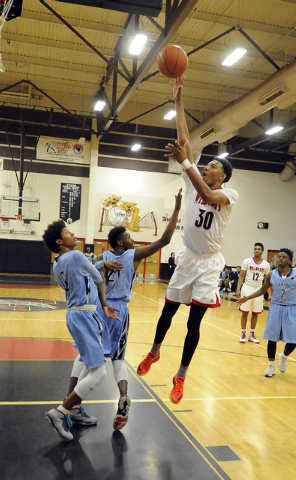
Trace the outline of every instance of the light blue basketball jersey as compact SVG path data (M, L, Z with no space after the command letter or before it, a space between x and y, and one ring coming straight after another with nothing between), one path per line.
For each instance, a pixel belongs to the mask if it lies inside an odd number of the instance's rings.
M290 272L286 278L282 278L279 272L278 268L272 272L270 282L273 286L273 290L272 303L284 305L296 305L296 268L292 268Z
M95 256L93 253L88 254L90 253L84 253L85 256L90 263L92 263L93 260Z
M106 261L113 262L115 261L120 263L124 266L121 271L115 271L107 270L105 275L106 283L106 298L112 300L121 300L127 303L131 301L131 291L133 284L135 280L136 273L134 269L134 263L133 265L135 250L133 249L129 249L124 252L120 255L116 255L111 250L103 252L103 259Z
M102 278L97 270L86 258L83 253L77 250L73 250L73 251L65 253L55 259L53 266L53 273L58 283L65 291L67 307L80 306L86 304L97 305L98 293L96 286L102 283Z

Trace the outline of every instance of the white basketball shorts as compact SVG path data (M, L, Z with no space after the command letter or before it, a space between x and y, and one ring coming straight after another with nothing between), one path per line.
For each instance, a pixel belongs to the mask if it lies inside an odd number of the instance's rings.
M263 309L263 300L264 298L265 297L261 296L250 300L239 306L239 311L244 312L250 312L250 311L255 314L259 314L262 313ZM243 284L241 290L241 297L248 296L255 292L256 291L260 288L260 286L256 287Z
M225 263L224 257L221 253L209 254L198 254L185 247L177 252L176 259L175 258L176 268L168 286L166 297L166 301L176 303L183 303L188 305L192 303L207 307L214 308L220 306L220 299L218 285L219 277L220 273L224 267Z

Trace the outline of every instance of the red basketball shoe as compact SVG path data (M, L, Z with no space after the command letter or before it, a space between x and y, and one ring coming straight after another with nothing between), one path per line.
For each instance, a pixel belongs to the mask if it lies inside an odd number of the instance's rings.
M137 369L137 371L138 375L142 376L146 375L149 371L151 367L152 364L157 362L160 358L160 350L159 348L159 352L157 356L156 356L150 351L146 357L144 359L139 365Z
M184 381L185 381L184 377L180 377L174 376L173 379L173 383L174 387L171 392L169 397L171 402L175 404L179 403L182 399L183 395L183 391Z

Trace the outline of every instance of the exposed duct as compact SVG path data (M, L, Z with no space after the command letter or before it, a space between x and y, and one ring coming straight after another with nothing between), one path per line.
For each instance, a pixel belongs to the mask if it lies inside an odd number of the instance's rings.
M190 140L193 150L201 151L206 146L216 141L222 143L236 135L240 129L250 121L267 111L275 107L282 108L286 108L295 103L296 99L296 61L281 69L260 85L239 99L228 104L215 114L202 122L190 132Z
M292 179L295 173L296 167L295 156L296 158L296 143L292 143L289 147L289 153L293 155L293 160L291 160L287 161L286 165L283 170L279 175L280 180L284 182L286 182Z

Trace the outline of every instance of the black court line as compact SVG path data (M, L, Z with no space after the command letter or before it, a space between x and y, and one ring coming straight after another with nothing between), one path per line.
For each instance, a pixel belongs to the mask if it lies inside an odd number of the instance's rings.
M52 408L51 401L60 402L67 390L68 381L72 367L72 362L2 361L0 365L0 406L1 410L0 425L3 440L0 451L1 479L6 480L79 480L83 479L92 480L185 480L189 479L208 480L231 480L215 460L184 427L147 385L133 373L129 375L129 392L132 399L132 403L128 425L120 432L114 432L112 427L119 391L113 378L111 362L107 362L106 366L108 374L107 379L88 398L84 406L88 414L98 417L98 425L94 427L73 426L74 441L64 442L55 433L45 418L45 412ZM29 401L41 403L29 405ZM13 403L22 401L19 405Z

